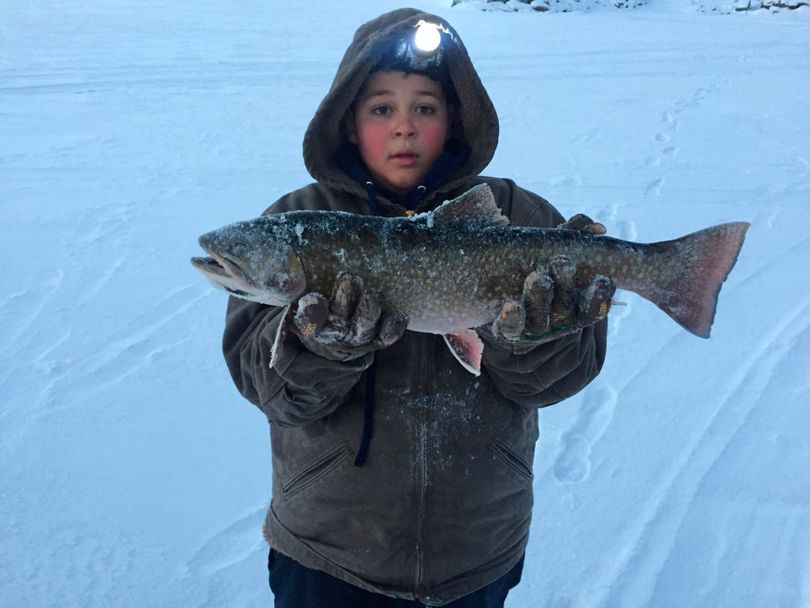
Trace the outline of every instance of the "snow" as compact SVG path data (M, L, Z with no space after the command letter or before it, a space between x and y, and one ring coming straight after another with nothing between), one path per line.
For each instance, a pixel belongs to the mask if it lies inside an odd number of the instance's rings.
M265 417L234 390L218 350L226 300L189 265L200 233L257 214L278 196L309 181L300 155L303 133L357 25L397 2L305 2L175 3L85 0L70 3L6 1L0 19L0 248L4 267L0 284L0 605L12 607L270 606L261 524L270 493L269 440ZM472 5L426 0L412 3L447 17L461 33L497 106L503 127L498 153L486 173L510 177L554 202L567 215L583 211L605 223L613 236L652 242L734 219L753 222L741 257L723 290L711 340L692 337L648 303L628 293L613 312L607 364L598 379L576 398L541 412L542 434L535 463L536 511L523 581L506 602L510 608L810 606L810 292L807 287L810 168L810 10L713 15L697 12L695 2L651 1L641 9L566 13L485 12Z

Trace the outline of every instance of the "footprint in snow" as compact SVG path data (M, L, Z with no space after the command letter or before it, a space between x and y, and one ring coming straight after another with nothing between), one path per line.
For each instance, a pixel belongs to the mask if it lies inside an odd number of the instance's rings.
M586 393L578 419L563 437L563 446L554 464L553 473L556 479L561 483L579 483L588 478L592 465L591 460L592 446L604 433L611 421L617 401L617 393L612 387L606 386Z

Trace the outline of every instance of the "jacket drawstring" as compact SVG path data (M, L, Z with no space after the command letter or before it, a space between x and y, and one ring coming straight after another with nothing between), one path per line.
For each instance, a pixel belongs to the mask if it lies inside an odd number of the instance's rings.
M365 464L367 457L373 432L375 401L376 358L365 372L365 402L363 428L360 444L353 464L357 467L361 467ZM376 191L373 182L367 181L365 184L368 194L369 206L373 215L380 216L377 202Z
M371 211L372 215L378 216L380 215L377 202L377 198L375 186L372 181L366 181L365 185L368 195L369 206Z

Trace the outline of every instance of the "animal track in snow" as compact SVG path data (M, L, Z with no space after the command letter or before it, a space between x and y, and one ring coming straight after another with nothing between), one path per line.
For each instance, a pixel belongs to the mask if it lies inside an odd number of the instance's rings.
M634 240L636 237L636 228L635 224L632 220L622 219L623 212L620 211L621 204L612 204L601 208L595 212L594 219L605 224L607 228L609 236L626 240Z
M659 196L663 182L663 178L656 178L647 184L645 191L645 195L650 196Z
M685 100L676 101L670 110L663 111L661 119L664 127L654 134L654 142L663 146L659 152L647 158L644 163L644 167L661 167L665 161L677 155L679 150L678 146L673 144L673 140L680 129L680 122L678 116L687 110L698 106L705 98L708 93L717 89L718 85L698 88L691 97ZM646 184L644 192L645 196L651 197L660 196L664 178L659 176Z
M677 132L679 129L679 122L671 112L665 111L662 117L662 122L664 122L667 126L668 131L673 132Z

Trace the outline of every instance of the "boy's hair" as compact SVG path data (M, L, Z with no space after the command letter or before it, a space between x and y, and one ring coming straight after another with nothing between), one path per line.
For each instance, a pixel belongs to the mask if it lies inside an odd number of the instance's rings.
M409 74L415 74L427 77L441 85L444 93L446 101L449 107L457 108L458 102L458 97L447 70L439 68L417 69L402 61L397 58L392 58L386 57L373 67L369 74L369 77L374 74L381 71L399 71Z

